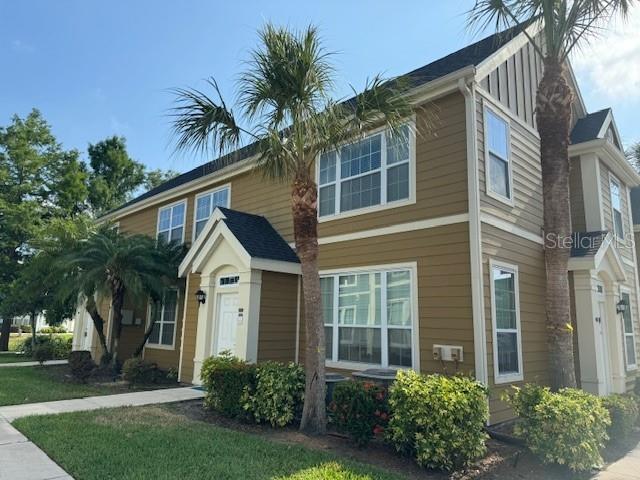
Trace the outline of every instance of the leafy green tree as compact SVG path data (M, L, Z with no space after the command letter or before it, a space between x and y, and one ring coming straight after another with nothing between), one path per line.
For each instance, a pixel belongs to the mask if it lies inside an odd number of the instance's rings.
M349 101L340 103L329 98L335 76L329 53L324 50L316 28L312 26L301 32L292 32L268 24L260 33L260 45L252 54L246 70L241 74L238 86L239 109L249 124L245 127L241 126L238 118L222 99L215 80L209 81L217 100L198 90L178 89L173 127L178 149L205 151L212 147L221 151L236 147L246 138L256 141L258 153L257 167L266 177L290 184L295 246L301 262L304 293L306 345L305 367L306 373L305 399L300 429L314 433L324 433L326 428L325 385L325 351L324 328L320 306L320 286L318 268L317 206L318 193L313 166L317 156L344 141L355 138L373 127L385 124L391 127L394 133L399 133L401 124L411 112L409 105L399 96L400 86L398 82L384 82L378 77L367 84L365 90Z
M179 172L172 170L167 170L156 169L152 170L147 170L145 178L145 186L148 191L179 175Z
M494 26L496 30L514 27L524 32L533 48L543 59L544 72L537 91L535 112L537 128L540 138L544 212L544 229L546 238L561 239L568 238L571 233L569 190L569 163L568 149L571 119L571 106L574 99L574 94L567 79L566 61L571 53L596 35L613 18L619 15L625 17L633 0L477 0L469 13L469 21L472 26ZM552 388L575 387L576 381L570 311L570 298L568 272L570 249L563 247L563 241L553 241L545 244L546 284L546 308L551 380ZM527 32L526 27L537 22L541 23L540 42Z
M116 208L130 199L133 192L145 183L145 169L144 165L132 159L127 152L125 138L114 136L94 144L90 144L88 148L89 162L91 169L88 180L89 196L89 203L97 216Z

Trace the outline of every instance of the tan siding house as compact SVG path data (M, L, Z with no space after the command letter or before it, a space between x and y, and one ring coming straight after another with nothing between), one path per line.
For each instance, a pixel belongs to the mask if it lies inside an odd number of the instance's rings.
M371 368L399 369L410 368L427 373L463 373L473 376L490 387L491 422L501 422L513 414L499 398L508 387L526 382L548 383L542 188L539 141L534 118L535 94L543 66L523 34L509 32L488 38L407 74L414 86L415 115L407 120L406 137L394 145L384 130L375 130L365 137L318 157L315 168L319 191L319 258L328 368L347 374ZM271 360L305 362L305 327L299 261L294 251L289 186L265 179L254 168L255 152L249 147L198 167L146 193L104 217L123 231L183 242L190 248L180 267L181 287L166 293L162 309L149 308L145 299L127 299L133 322L124 328L122 357L131 355L152 318L157 320L143 357L165 368L178 369L180 381L198 384L203 360L226 349L251 362ZM573 230L580 235L567 240L572 252L570 276L577 370L582 388L600 394L626 391L635 379L639 300L637 256L629 195L640 179L623 157L611 110L588 114L572 74L569 79L578 94L573 107L577 117L572 137L571 201ZM86 315L79 309L76 333L86 338L74 347L101 353ZM109 319L108 302L102 301L102 311ZM196 300L196 292L204 293L204 304ZM424 119L438 117L425 129Z

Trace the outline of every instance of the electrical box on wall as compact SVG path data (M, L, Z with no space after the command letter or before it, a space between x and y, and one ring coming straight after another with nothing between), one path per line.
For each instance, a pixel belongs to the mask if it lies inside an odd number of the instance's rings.
M433 356L434 360L439 360L453 362L463 362L463 346L447 345L443 345L433 344Z

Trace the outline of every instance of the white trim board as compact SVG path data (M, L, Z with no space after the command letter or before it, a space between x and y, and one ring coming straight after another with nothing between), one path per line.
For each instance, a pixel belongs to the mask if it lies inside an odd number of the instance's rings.
M481 211L480 216L482 222L504 231L544 246L543 236L539 235L517 226L511 221L499 217L487 212Z

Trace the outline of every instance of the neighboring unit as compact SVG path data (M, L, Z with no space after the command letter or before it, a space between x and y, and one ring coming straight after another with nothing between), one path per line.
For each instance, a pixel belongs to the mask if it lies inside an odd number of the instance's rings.
M547 382L549 370L546 337L542 186L539 139L535 126L535 93L542 74L542 62L522 34L507 32L487 38L408 74L416 111L406 124L406 135L390 137L383 129L317 158L316 176L319 188L319 231L322 302L326 336L327 368L350 372L373 367L470 374L491 387L491 422L507 419L513 414L500 399L503 389L524 382ZM180 381L199 383L202 360L225 350L253 362L271 360L304 362L304 328L299 261L292 248L293 236L289 186L270 182L254 170L256 146L248 146L166 182L103 217L118 223L120 230L184 242L190 247L180 269L180 288L167 291L162 309L138 307L141 302L128 299L120 353L126 359L143 336L145 326L153 316L157 322L143 356L165 368L178 368ZM638 270L633 240L629 191L640 179L624 157L611 111L587 113L569 65L570 81L576 92L571 154L571 198L574 238L557 240L572 249L570 272L578 380L583 389L599 394L627 391L635 377L638 318ZM96 351L97 344L88 315L82 314L76 323L77 347ZM102 299L104 316L108 316L108 299ZM422 126L436 115L429 129Z

